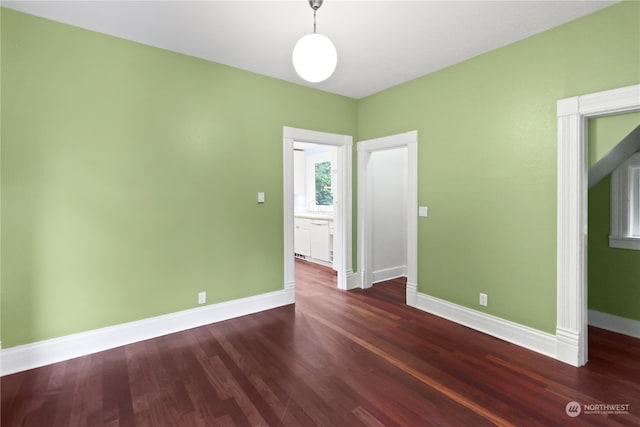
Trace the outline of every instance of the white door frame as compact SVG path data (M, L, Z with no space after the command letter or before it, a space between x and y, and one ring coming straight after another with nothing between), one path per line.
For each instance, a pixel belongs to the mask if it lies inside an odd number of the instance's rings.
M417 191L417 130L409 132L365 141L359 141L357 145L358 155L358 214L358 270L360 274L361 287L366 288L372 286L372 273L371 269L372 255L372 224L371 197L368 193L369 187L367 180L369 160L372 152L398 148L407 147L408 151L407 223L407 271L406 304L416 307L417 297L417 217L418 212Z
M353 140L352 136L329 133L289 127L283 127L283 146L284 214L284 289L295 302L294 233L294 172L293 149L294 141L328 145L337 147L337 176L338 186L334 201L334 222L335 226L334 243L334 267L337 272L337 285L339 289L348 289L348 278L353 275L352 258L352 152Z
M575 366L585 365L588 359L587 259L588 205L588 144L587 131L588 119L598 117L636 111L640 111L640 84L626 87L564 99L557 101L558 135L557 221L557 324L556 335L558 359Z

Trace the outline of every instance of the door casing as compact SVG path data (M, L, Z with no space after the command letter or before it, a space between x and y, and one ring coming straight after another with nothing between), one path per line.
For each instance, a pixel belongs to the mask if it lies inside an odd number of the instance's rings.
M368 166L372 152L407 147L408 153L407 220L407 271L406 304L416 307L417 299L417 239L418 231L417 227L418 205L417 148L418 136L417 129L409 132L363 141L359 141L357 145L358 157L358 176L357 180L358 196L358 270L362 289L372 286L372 273L371 269L372 255L372 216L370 187L367 181L370 172Z
M294 233L294 175L293 146L295 141L334 146L337 148L337 176L338 186L334 204L334 223L335 227L334 242L334 267L337 272L337 288L342 289L349 289L349 279L353 276L352 257L352 156L353 140L352 136L288 127L283 127L283 144L284 226L284 289L292 294L295 302Z

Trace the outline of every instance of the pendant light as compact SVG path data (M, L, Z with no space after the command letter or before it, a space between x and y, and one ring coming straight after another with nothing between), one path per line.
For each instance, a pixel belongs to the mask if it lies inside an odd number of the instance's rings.
M314 12L314 30L312 34L308 34L302 37L295 45L292 56L293 64L296 71L303 79L309 82L316 83L324 81L332 75L337 65L337 53L335 47L329 38L316 32L316 12L321 6L324 0L308 0L310 6Z

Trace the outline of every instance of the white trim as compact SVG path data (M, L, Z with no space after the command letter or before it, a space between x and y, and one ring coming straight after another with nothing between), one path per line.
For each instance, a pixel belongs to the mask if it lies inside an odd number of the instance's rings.
M403 266L398 266L372 272L372 279L374 284L377 283L397 278L401 277L405 277L407 274L407 266L405 265Z
M283 138L292 139L296 141L323 145L342 146L346 144L352 143L352 137L350 136L331 133L284 126L283 129Z
M392 149L395 148L401 148L413 143L417 143L417 131L415 130L399 134L361 141L358 142L358 151L369 152Z
M629 112L637 111L640 106L640 84L623 87L599 92L580 96L578 97L578 113L584 117L597 117L609 115L621 114Z
M623 235L618 231L623 228L622 226L623 218L620 217L620 212L618 208L625 198L626 194L622 193L620 186L616 185L619 180L619 176L622 171L618 168L611 172L610 187L610 238L617 235Z
M635 153L626 160L617 168L611 173L610 192L610 227L609 246L615 248L640 250L640 237L637 237L640 219L638 194L640 194L639 182L640 158L640 153Z
M557 101L558 137L557 216L557 358L576 367L586 364L588 350L586 285L587 281L587 198L588 176L587 151L587 119L594 117L617 114L640 110L640 85L632 86L564 99Z
M292 288L263 294L177 312L127 323L9 348L1 350L1 375L6 375L82 356L141 341L181 331L294 303L294 293Z
M355 288L360 288L362 287L361 280L361 275L352 271L349 271L347 275L347 289L345 290L357 289Z
M625 249L636 250L640 250L640 238L632 237L609 236L609 246L613 248Z
M421 293L417 293L417 301L416 308L490 335L539 353L552 357L556 357L556 337L551 334L544 332L459 305Z
M408 153L407 219L407 289L417 289L417 239L418 229L417 218L418 214L417 187L417 150L418 134L416 130L400 134L358 142L357 146L358 156L358 253L358 268L361 278L361 287L366 288L371 286L374 280L371 268L372 253L371 242L371 234L372 212L369 206L371 201L367 194L368 163L372 152L397 148L407 147ZM407 298L407 304L412 305L414 298Z
M583 366L578 364L581 348L581 336L579 332L573 331L565 328L557 327L556 332L557 350L556 359L575 366ZM586 341L584 341L584 347L587 346Z
M640 338L640 321L626 318L594 310L589 310L588 313L589 325L637 338Z
M338 185L336 197L334 201L334 222L335 226L334 241L334 256L333 267L337 272L337 285L339 289L349 289L349 272L353 271L352 262L352 155L353 138L349 136L289 127L284 126L283 131L283 176L284 232L284 282L295 289L294 244L293 155L293 147L294 141L336 146L338 150L337 159L337 175Z
M418 301L418 297L417 284L415 283L407 282L406 287L406 304L412 307L417 307Z

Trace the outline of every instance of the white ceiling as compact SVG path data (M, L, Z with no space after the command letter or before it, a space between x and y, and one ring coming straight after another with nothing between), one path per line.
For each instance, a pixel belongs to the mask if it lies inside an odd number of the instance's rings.
M338 66L333 76L319 84L306 83L296 75L291 62L291 53L297 39L313 30L313 13L306 0L271 1L221 0L197 1L3 1L3 6L39 16L150 45L174 51L355 98L360 98L462 61L488 51L514 42L614 4L618 0L517 1L426 1L326 0L317 15L318 31L333 40L338 52Z

